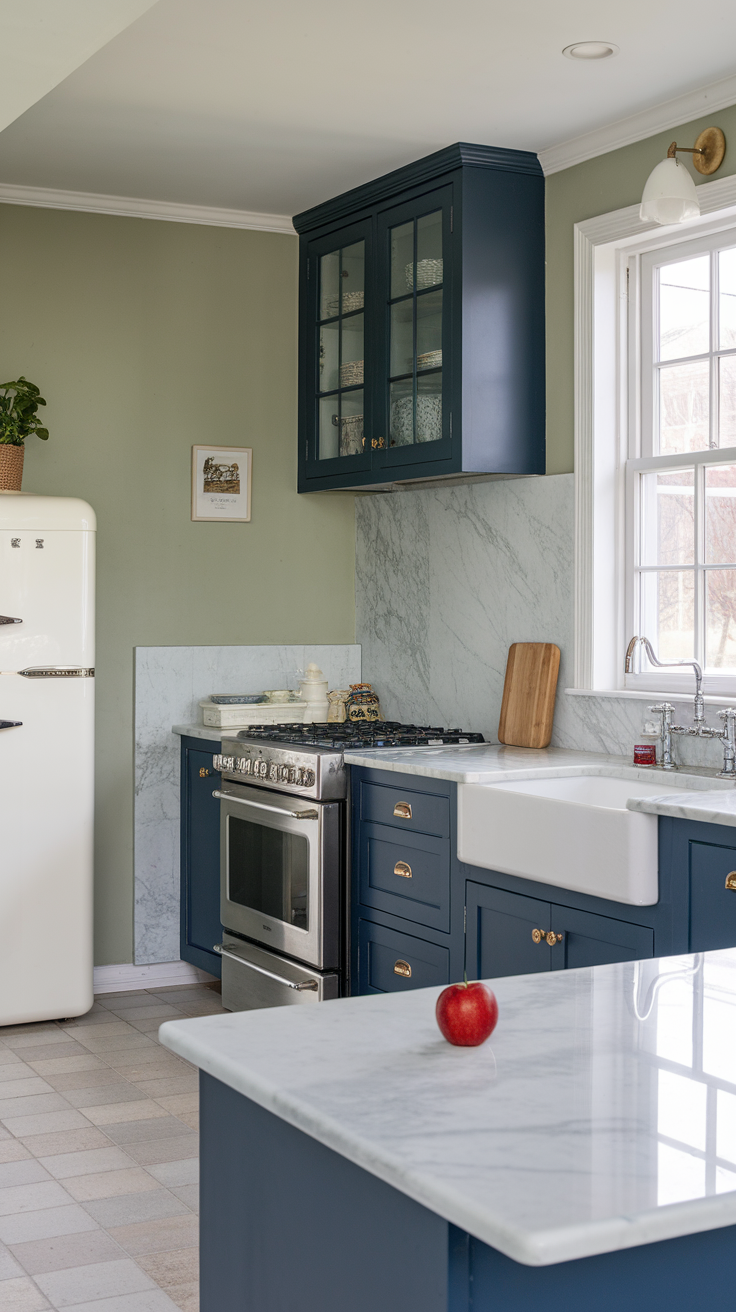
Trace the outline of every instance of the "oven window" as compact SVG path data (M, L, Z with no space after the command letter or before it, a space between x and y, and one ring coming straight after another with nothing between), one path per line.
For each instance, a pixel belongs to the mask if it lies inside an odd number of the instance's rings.
M308 840L305 836L286 832L234 816L228 816L228 846L229 860L228 881L230 901L301 929L308 930L308 867L309 857Z

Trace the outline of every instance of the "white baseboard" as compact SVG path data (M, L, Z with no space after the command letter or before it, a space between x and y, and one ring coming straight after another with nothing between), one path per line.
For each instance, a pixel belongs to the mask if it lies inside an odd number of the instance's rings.
M94 994L110 992L140 990L190 984L215 982L216 977L186 962L180 960L172 962L138 965L127 963L94 967Z

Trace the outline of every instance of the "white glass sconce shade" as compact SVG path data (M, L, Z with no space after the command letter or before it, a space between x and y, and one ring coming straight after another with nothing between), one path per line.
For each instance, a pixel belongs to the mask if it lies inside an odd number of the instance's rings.
M652 221L663 225L679 223L700 214L700 206L694 183L688 171L677 159L668 157L659 163L650 174L645 185L640 206L640 220Z

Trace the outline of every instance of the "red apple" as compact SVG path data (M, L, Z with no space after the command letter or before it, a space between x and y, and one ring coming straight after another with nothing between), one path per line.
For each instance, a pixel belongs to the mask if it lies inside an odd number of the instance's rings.
M477 982L454 984L448 987L439 995L436 1006L436 1017L439 1028L447 1041L456 1046L478 1046L488 1038L496 1026L498 1018L498 1005L494 993L483 983Z

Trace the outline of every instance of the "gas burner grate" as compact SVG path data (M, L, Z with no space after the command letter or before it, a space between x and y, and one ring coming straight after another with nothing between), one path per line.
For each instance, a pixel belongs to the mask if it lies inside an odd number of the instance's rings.
M407 725L398 722L382 721L366 723L298 723L275 725L254 725L240 731L237 736L241 739L259 739L264 741L333 749L424 746L481 744L486 742L482 734L438 727Z

